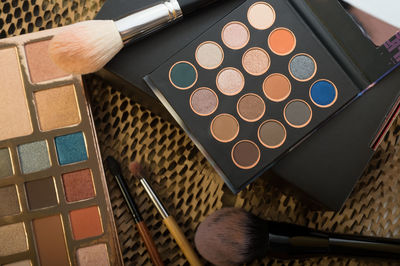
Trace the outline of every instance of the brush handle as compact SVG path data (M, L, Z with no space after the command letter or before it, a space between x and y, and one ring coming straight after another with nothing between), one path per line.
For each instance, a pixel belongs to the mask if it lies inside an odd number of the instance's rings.
M268 242L267 255L284 258L295 257L303 257L329 255L341 255L350 256L373 257L389 258L394 259L400 259L400 239L392 239L354 235L336 234L331 234L313 230L309 228L292 224L280 223L268 221Z
M155 244L145 223L143 221L138 223L137 222L136 226L142 239L143 240L153 264L157 266L164 266L164 264L158 252Z
M197 254L194 250L181 229L174 218L175 217L169 216L163 220L164 223L173 237L185 256L189 263L193 266L199 266L203 265L203 264Z

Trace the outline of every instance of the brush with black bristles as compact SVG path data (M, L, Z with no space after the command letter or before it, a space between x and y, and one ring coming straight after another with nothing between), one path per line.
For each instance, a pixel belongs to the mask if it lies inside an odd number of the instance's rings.
M132 162L129 166L129 169L134 177L138 178L144 189L153 203L160 214L163 220L163 222L172 236L175 240L178 245L188 261L192 266L199 266L203 265L203 264L190 243L185 236L184 233L179 226L174 217L170 215L161 200L147 181L143 170L140 164L136 162Z
M393 239L361 236L357 235L348 235L332 234L313 230L309 228L292 224L276 222L264 220L241 209L233 208L223 208L208 216L198 227L195 237L195 245L200 254L208 261L216 265L233 265L242 264L266 256L278 258L300 258L331 255L338 256L373 257L392 259L400 259L400 239Z
M151 33L163 28L195 11L216 1L217 0L164 0L151 5L143 9L130 14L116 21L108 20L93 20L81 22L68 26L60 33L54 36L49 45L49 53L51 58L60 68L69 73L80 74L85 74L95 72L99 70L119 52L126 44L144 37Z

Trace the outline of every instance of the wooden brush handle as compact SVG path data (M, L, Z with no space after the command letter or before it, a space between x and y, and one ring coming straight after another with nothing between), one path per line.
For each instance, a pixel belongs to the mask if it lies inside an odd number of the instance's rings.
M148 252L153 264L157 266L164 266L164 264L158 252L154 242L147 227L143 221L136 224L137 230L138 228L139 233L143 240Z
M199 266L203 265L200 259L185 236L183 232L175 220L172 216L169 216L163 220L164 223L167 227L169 231L184 254L189 263L193 266Z

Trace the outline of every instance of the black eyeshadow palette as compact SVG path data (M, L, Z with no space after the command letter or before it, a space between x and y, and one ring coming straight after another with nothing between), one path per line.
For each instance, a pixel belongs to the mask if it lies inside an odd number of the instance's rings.
M263 173L283 156L316 130L326 120L359 95L361 91L343 69L288 1L273 0L260 2L255 0L245 2L169 59L144 79L168 110L186 131L219 173L231 190L237 192Z

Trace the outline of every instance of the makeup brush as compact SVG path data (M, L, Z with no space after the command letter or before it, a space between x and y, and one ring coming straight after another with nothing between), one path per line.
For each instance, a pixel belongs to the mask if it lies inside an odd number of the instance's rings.
M164 264L157 250L156 246L146 225L130 193L121 171L120 166L116 160L110 156L106 158L107 166L117 182L123 196L134 219L136 226L141 237L147 249L153 264L157 266L163 266Z
M158 2L148 7L128 15L116 21L108 20L94 20L81 22L68 26L60 33L54 36L49 45L49 52L52 59L60 68L69 73L81 74L85 74L98 71L120 51L126 44L139 39L153 32L169 25L173 22L184 17L193 12L216 1L217 0L168 0Z
M180 228L173 216L170 216L168 212L159 198L147 181L143 175L143 171L139 163L133 162L129 166L132 175L138 178L158 211L162 217L164 223L173 237L185 256L189 263L194 266L203 265L200 259L185 236L183 232Z
M345 235L333 234L312 230L306 227L290 224L263 220L252 214L236 208L223 208L208 216L199 226L195 235L196 248L205 259L216 265L231 265L242 264L266 256L281 258L299 258L332 255L342 256L373 257L400 259L400 240L352 235Z

